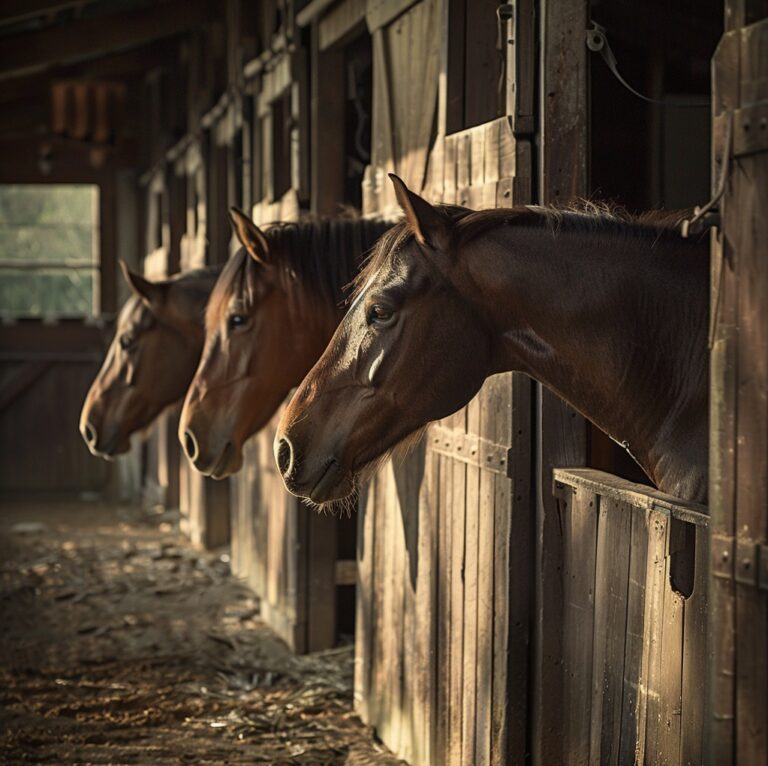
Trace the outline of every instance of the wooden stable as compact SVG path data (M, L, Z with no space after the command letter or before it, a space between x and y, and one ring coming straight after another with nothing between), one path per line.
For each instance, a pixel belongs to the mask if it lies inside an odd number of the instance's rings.
M210 548L230 543L233 570L261 597L263 618L297 651L318 650L355 635L355 709L396 754L412 764L764 764L768 747L766 440L766 242L768 8L763 0L589 3L585 0L311 0L123 5L102 17L78 16L71 2L0 18L16 39L0 45L2 182L95 181L102 191L102 315L112 314L120 303L114 265L119 254L154 278L226 260L233 246L225 211L232 204L250 211L258 223L336 212L351 204L370 214L397 210L387 174L393 170L433 201L479 207L566 202L574 196L611 198L636 209L704 204L726 173L712 260L711 490L708 510L653 491L627 456L556 397L521 374L491 378L467 408L435 425L402 465L386 465L364 491L355 520L317 516L286 494L273 464L271 442L277 418L247 445L244 469L227 483L202 479L180 458L173 412L160 418L143 447L143 488L146 501L180 507L189 536ZM2 326L1 442L6 452L55 382L84 392L109 327L74 320L55 324L23 320ZM585 42L593 21L604 27L621 72L652 104L629 93ZM111 480L102 464L80 461L73 436L72 464L58 474L82 488L101 488ZM22 453L2 471L3 489L32 487L31 455ZM673 103L702 101L713 86L713 109L679 109ZM41 177L41 150L54 147L53 174ZM95 104L124 103L122 110L79 109L92 92ZM47 125L45 148L29 131ZM45 34L46 46L28 44L32 34Z
M234 246L226 213L231 205L250 211L256 223L297 220L308 199L308 76L306 53L292 44L293 9L280 3L263 3L259 8L232 1L209 24L181 45L175 64L146 80L146 102L152 106L149 168L141 178L145 191L146 273L158 276L224 262ZM318 517L286 493L273 466L270 427L246 444L244 469L230 481L218 482L199 476L179 454L173 425L160 420L149 442L162 467L154 477L180 475L178 501L186 531L194 541L211 548L230 542L233 573L245 580L261 598L262 616L297 653L333 647L342 633L352 635L354 604L354 522ZM181 135L172 145L167 137Z

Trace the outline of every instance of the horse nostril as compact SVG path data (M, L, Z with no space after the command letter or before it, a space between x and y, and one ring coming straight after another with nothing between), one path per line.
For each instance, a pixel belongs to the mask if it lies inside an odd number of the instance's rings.
M198 456L198 445L193 433L189 430L186 430L184 434L184 448L189 459L194 462Z
M97 440L97 434L95 429L89 422L84 425L84 434L86 441L89 445L95 445Z
M278 467L282 475L286 476L290 473L293 466L293 452L291 442L286 438L282 438L275 444L275 456Z

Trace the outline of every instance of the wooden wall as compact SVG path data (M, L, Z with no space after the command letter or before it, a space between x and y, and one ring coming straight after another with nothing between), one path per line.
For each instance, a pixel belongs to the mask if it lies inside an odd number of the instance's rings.
M420 448L401 466L388 465L373 481L361 506L358 537L358 606L356 644L356 699L359 713L397 754L413 764L522 763L526 760L531 658L531 592L534 557L531 382L526 376L507 374L493 377L468 407L432 427ZM374 100L372 158L363 186L364 207L369 212L393 209L393 198L386 172L395 171L432 200L481 208L531 202L532 164L530 133L533 127L533 67L516 65L533 55L533 6L521 4L513 27L503 31L517 40L504 59L494 55L494 71L477 90L492 87L495 111L498 78L517 77L515 88L503 89L502 118L469 105L449 121L450 94L463 94L464 82L453 69L454 43L443 3L421 2L398 14L375 16L382 23L374 32ZM478 28L465 28L468 37L496 30L495 7L474 11ZM416 82L408 73L415 66L425 76ZM404 50L417 51L424 61L402 56ZM469 69L466 77L478 76L480 70ZM446 124L460 127L448 135Z
M768 560L768 517L766 513L768 450L768 372L765 347L768 340L768 275L765 252L768 222L765 214L768 194L768 11L765 3L727 0L726 4L726 30L714 60L714 143L713 188L727 169L728 175L721 204L722 231L714 243L712 269L713 340L711 360L710 498L712 518L709 632L711 659L708 681L710 708L706 725L710 734L706 759L707 764L765 764L768 745L768 611L766 571Z
M232 481L233 572L247 580L261 598L263 619L297 652L314 651L334 647L342 633L351 633L354 616L354 547L346 544L347 537L354 536L355 520L319 516L286 492L273 461L272 440L282 409L274 417L271 424L246 444L244 467ZM343 154L323 151L323 162L313 165L313 202L306 203L309 193L309 71L308 50L288 50L284 40L300 33L292 27L290 17L277 18L278 28L268 47L244 67L249 78L243 103L245 108L242 141L248 161L243 164L243 190L250 190L251 214L258 224L298 220L304 202L316 210L333 214L344 201L342 189L330 179L344 177ZM345 81L340 69L324 85L337 96L344 93ZM325 173L320 180L316 174L321 165ZM333 125L322 120L321 126ZM335 156L337 165L329 163Z
M761 506L760 467L761 366L736 377L736 358L760 359L760 265L752 255L754 232L740 227L742 209L758 210L761 199L748 179L762 176L760 134L741 126L741 187L733 176L726 194L726 241L715 273L724 295L715 338L715 425L714 544L723 545L711 584L717 600L709 630L717 661L710 677L713 724L707 727L704 697L708 529L704 511L586 468L562 471L590 460L588 426L574 411L523 376L493 378L467 408L433 427L420 449L402 466L388 465L367 488L357 521L356 706L394 752L415 764L646 762L756 763L766 736L764 663L744 658L764 655L765 621L764 593L757 588L765 538ZM228 3L222 22L188 43L186 124L197 127L164 158L183 178L187 217L179 246L182 269L225 259L228 242L221 212L227 204L245 205L259 222L295 219L303 209L332 214L344 200L344 69L348 43L370 34L373 93L370 156L360 187L365 213L395 210L387 172L395 171L431 199L481 208L529 202L559 202L589 194L589 64L583 40L591 9L587 0L549 1L514 3L514 14L497 22L497 3L456 0L341 0L300 4L263 3L248 27L247 3ZM320 520L286 496L272 465L270 429L249 443L244 471L232 483L233 568L263 596L265 616L298 651L330 645L341 562L334 520ZM761 2L728 0L731 50L720 68L718 116L738 107L760 124L763 95ZM181 497L205 497L190 475L181 481ZM702 732L712 731L708 756L703 756ZM749 561L741 573L727 562ZM722 149L724 121L715 122Z
M111 474L110 465L91 456L79 433L78 426L81 408L89 387L101 364L108 340L109 326L81 320L62 320L54 323L33 319L0 324L0 479L2 493L61 492L103 493L108 490Z
M351 586L350 568L339 556L338 538L340 525L356 523L350 519L343 520L315 513L286 492L274 462L272 444L280 413L266 427L246 444L244 465L239 475L232 479L232 568L261 598L261 616L295 652L300 653L330 648L336 644L339 632L337 613L338 588Z

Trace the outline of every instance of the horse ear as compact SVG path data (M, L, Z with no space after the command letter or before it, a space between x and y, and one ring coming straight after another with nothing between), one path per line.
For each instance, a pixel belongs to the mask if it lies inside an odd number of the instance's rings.
M161 283L152 282L137 274L131 271L124 260L120 259L119 263L124 277L131 290L150 308L159 306L165 301L165 286Z
M421 197L408 189L406 185L397 175L390 172L389 176L394 186L396 198L413 230L419 244L435 250L447 250L450 239L450 220L440 211Z
M231 223L238 239L254 260L263 265L269 265L269 246L267 238L255 223L244 213L236 207L231 207L229 213Z

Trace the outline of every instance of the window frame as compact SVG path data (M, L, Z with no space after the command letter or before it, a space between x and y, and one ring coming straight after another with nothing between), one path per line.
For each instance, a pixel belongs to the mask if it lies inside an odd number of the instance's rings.
M32 260L14 259L0 256L0 279L4 274L22 272L41 273L63 271L74 271L91 274L90 311L62 311L44 308L38 312L28 307L18 311L0 306L0 319L14 321L29 319L48 319L69 318L96 319L103 313L103 283L104 277L103 260L104 244L103 240L104 228L103 214L104 192L100 184L87 180L67 182L61 181L39 182L2 182L0 188L16 187L41 189L82 187L88 189L91 195L91 223L69 222L54 222L45 224L26 222L0 222L0 228L34 228L78 227L89 228L91 232L91 259L48 259Z

